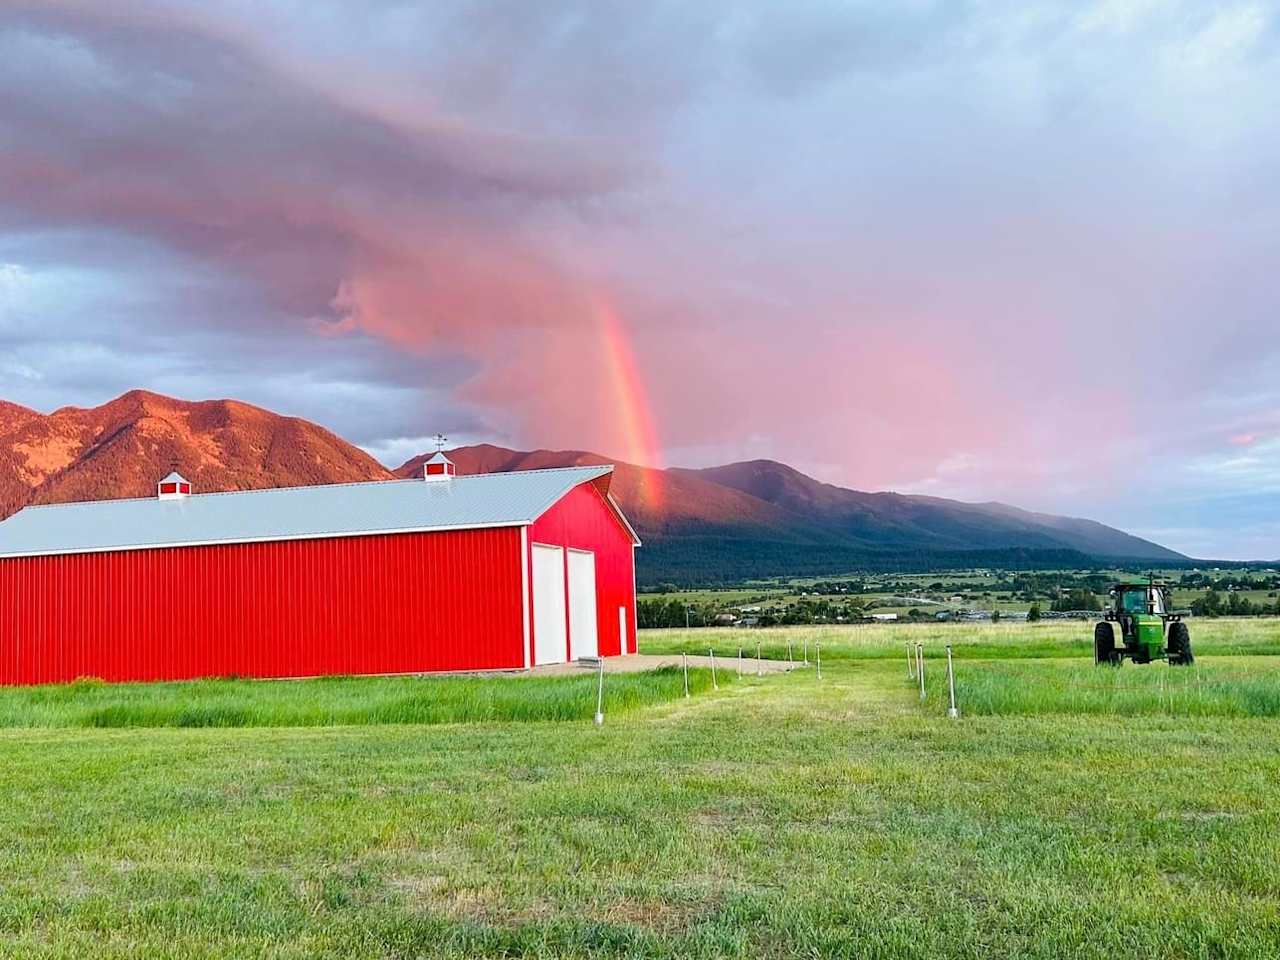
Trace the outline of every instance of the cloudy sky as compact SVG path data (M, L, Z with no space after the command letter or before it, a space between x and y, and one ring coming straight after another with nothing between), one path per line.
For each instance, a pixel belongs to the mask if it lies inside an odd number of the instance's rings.
M594 0L381 2L0 0L0 397L42 409L100 403L137 385L191 399L232 396L325 423L395 466L436 433L523 447L583 448L669 466L773 456L841 485L1008 502L1102 519L1201 557L1280 558L1280 3L1144 1L649 2Z

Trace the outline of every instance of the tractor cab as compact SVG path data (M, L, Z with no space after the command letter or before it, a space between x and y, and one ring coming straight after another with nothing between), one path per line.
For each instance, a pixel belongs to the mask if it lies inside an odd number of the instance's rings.
M1095 626L1095 663L1120 664L1126 656L1137 664L1166 659L1172 664L1179 665L1193 662L1188 630L1180 615L1172 612L1171 593L1168 586L1152 578L1145 583L1118 583L1110 589L1111 603L1105 614L1105 620ZM1115 635L1119 626L1119 638Z
M1114 599L1114 607L1117 615L1164 615L1166 607L1166 595L1163 587L1153 584L1121 584L1111 589L1111 594Z

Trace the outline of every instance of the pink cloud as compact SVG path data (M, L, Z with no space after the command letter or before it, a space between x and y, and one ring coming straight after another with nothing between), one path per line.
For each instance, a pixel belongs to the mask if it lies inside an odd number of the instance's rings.
M1114 115L1085 88L1029 90L1012 107L998 96L999 54L968 73L961 48L912 46L907 83L898 85L892 44L873 42L877 23L826 21L797 36L843 36L816 73L769 28L754 36L770 57L740 56L729 33L673 30L654 6L586 4L571 18L545 13L555 5L509 4L501 18L471 12L422 26L408 6L383 22L377 9L302 23L268 3L210 7L64 0L13 5L25 28L59 42L0 58L0 214L24 224L144 237L254 293L223 325L277 325L322 338L324 351L370 341L394 359L458 358L448 390L512 443L627 451L627 417L592 304L615 304L663 446L730 460L746 451L825 465L825 478L862 487L898 486L1041 503L1068 486L1099 497L1131 484L1135 454L1151 456L1149 475L1176 476L1187 436L1208 450L1234 425L1270 423L1248 412L1208 410L1209 402L1245 383L1266 404L1269 300L1241 278L1266 276L1273 254L1265 197L1242 219L1211 212L1214 257L1204 257L1204 197L1254 180L1196 168L1197 154L1160 139L1196 107L1183 101L1148 127ZM1197 190L1187 191L1177 164L1190 155ZM1117 89L1141 57L1123 56ZM1042 73L1066 84L1071 62ZM1249 447L1260 434L1238 433L1229 443ZM881 40L898 34L887 11ZM876 50L874 71L857 59ZM1213 109L1216 130L1231 118Z

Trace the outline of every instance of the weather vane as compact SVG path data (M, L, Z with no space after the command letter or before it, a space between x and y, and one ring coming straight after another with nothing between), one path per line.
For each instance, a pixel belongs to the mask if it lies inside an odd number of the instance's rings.
M437 452L442 452L449 439L442 434L438 433L433 437L437 448Z

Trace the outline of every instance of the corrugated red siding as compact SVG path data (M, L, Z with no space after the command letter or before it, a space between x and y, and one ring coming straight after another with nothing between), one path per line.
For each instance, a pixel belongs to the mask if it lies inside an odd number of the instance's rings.
M0 560L0 684L25 684L69 681L86 675L114 681L176 679L211 676L287 677L353 673L368 674L523 667L524 663L519 527L481 530L341 538Z
M636 652L635 611L634 547L631 537L595 486L587 482L575 488L535 522L529 532L530 551L534 542L594 551L597 585L597 625L599 652L602 656L619 655L620 648L618 607L626 607L627 613L626 653ZM537 643L533 632L531 611L530 635L532 643Z

